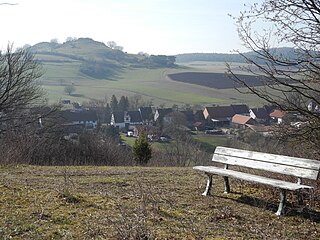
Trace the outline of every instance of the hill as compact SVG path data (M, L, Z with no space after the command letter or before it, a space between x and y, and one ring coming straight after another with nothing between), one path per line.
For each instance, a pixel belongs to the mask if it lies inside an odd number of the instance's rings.
M79 67L79 72L90 77L100 79L112 77L122 68L135 67L148 67L152 68L163 67L174 67L174 57L160 55L162 56L151 56L128 54L118 49L107 47L104 43L95 41L89 38L79 38L79 39L68 41L62 44L54 42L43 42L35 45L30 48L31 52L35 53L38 60L43 63L62 63L67 64L78 63Z
M199 105L216 104L225 105L237 103L246 103L250 105L258 106L262 102L254 96L248 96L242 95L231 87L226 89L209 88L202 84L195 85L187 82L182 82L174 81L168 76L171 74L188 72L211 73L225 73L225 63L216 62L213 64L210 62L191 65L175 65L175 56L134 54L129 54L118 49L108 47L103 43L95 41L89 38L81 38L60 44L55 42L44 42L34 45L30 49L43 66L44 74L39 82L48 93L48 98L50 102L54 102L64 99L68 99L79 102L89 101L93 99L110 99L113 94L117 96L129 96L140 95L147 101L152 101L154 105L166 105L170 107L174 104L182 105L187 104ZM64 88L69 85L74 85L76 89L74 93L70 95L64 92Z
M184 54L180 54L176 55L176 61L178 64L181 63L194 62L198 61L215 62L244 62L240 55L238 54L229 54L211 53L188 53Z
M194 62L198 61L213 62L226 62L245 63L245 60L241 55L237 54L233 54L213 53L189 53L185 54L180 54L176 55L176 61L178 64L181 63ZM271 49L271 52L286 57L290 59L296 59L298 54L296 50L292 48L286 47L282 47L284 48L275 48ZM251 52L244 53L245 56L256 58L256 61L261 63L262 61L255 53Z
M205 186L206 176L196 172L190 168L112 167L52 167L30 166L0 167L0 204L0 239L7 239L263 239L319 239L319 207L316 202L309 212L298 213L289 206L289 215L278 218L274 214L278 201L277 190L266 188L257 187L253 184L245 184L234 180L232 193L227 195L223 194L223 178L215 178L214 196L203 197L201 194ZM295 202L295 197L288 193L289 202Z

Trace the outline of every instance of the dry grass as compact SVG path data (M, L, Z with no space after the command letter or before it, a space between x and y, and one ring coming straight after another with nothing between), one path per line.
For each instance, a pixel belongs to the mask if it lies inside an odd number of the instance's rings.
M228 195L223 194L223 180L215 177L214 196L205 197L201 196L205 183L205 176L194 171L190 168L146 168L114 167L49 167L20 166L16 167L0 167L0 239L320 239L320 209L316 204L312 204L312 209L299 214L292 207L288 207L288 215L283 217L275 217L274 212L278 199L278 194L275 190L239 182L233 181L231 185L234 192ZM294 194L289 194L289 201L294 203L295 198Z

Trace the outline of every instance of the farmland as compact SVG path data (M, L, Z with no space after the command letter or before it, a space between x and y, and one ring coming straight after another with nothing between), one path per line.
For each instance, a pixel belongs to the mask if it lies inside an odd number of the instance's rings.
M232 89L236 87L241 87L241 85L237 84L232 80L228 74L224 73L215 73L195 72L183 72L181 73L169 74L168 77L175 81L192 84L218 89ZM245 79L246 83L250 86L262 86L264 85L263 81L255 76L251 75L240 75L238 76L242 78L240 79Z
M126 69L111 79L93 79L79 74L70 66L65 65L61 68L61 72L56 72L57 67L60 69L59 64L53 65L45 65L46 72L41 81L42 85L48 92L48 97L51 102L66 98L81 102L93 99L98 99L109 98L114 94L119 96L123 95L128 96L132 96L136 94L142 95L146 99L152 100L156 104L162 104L170 106L174 103L180 105L187 103L204 105L209 104L217 104L246 103L255 105L259 103L256 97L243 95L232 88L227 89L209 88L205 86L191 84L186 82L180 82L171 80L167 74L183 73L187 70L183 68L171 69ZM73 82L77 90L74 95L68 96L64 91L64 85Z
M188 82L187 80L177 81L172 80L169 76L184 76L187 72L199 73L201 76L211 74L217 74L222 76L226 69L225 63L221 62L209 63L211 62L191 62L173 67L149 67L142 64L143 60L143 56L123 53L112 50L103 44L90 39L80 39L77 41L61 44L41 43L34 46L35 57L43 64L43 75L39 82L48 93L47 97L50 103L54 103L62 99L70 99L73 101L82 102L94 99L110 99L113 94L117 96L129 96L140 95L147 100L151 100L156 105L162 105L170 107L174 104L181 105L187 104L194 105L209 105L213 104L226 105L234 103L246 103L250 105L257 106L262 103L255 96L243 95L236 91L230 83L230 79L225 78L220 80L220 84L227 84L228 88L221 88L214 86L209 87L203 83L195 82ZM73 94L69 95L63 91L66 85L75 85L76 90ZM86 74L87 71L93 69L97 71L92 74ZM238 72L244 74L236 67L243 63L237 63L235 68Z

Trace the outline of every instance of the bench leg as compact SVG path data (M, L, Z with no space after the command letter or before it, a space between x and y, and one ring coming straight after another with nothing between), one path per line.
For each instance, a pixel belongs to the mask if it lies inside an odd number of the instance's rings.
M298 201L298 205L301 206L303 205L303 199L302 192L303 191L299 190L297 192Z
M281 189L280 192L280 201L278 209L276 213L277 216L279 216L284 213L285 204L286 200L286 191L285 189Z
M201 194L204 196L206 196L210 195L210 192L212 184L212 176L211 174L207 174L208 178L206 187L205 191Z
M224 193L227 193L225 194L230 193L230 189L229 178L227 177L223 177L225 182L225 189Z

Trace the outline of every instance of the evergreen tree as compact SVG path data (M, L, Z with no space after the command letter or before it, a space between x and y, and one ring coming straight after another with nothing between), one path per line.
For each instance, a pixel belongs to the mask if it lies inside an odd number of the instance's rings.
M148 163L152 156L152 150L147 138L147 134L143 131L142 131L139 136L134 143L132 151L133 151L134 160L135 160L137 164L141 165L145 165Z
M118 111L118 101L115 95L112 95L112 96L111 100L110 105L112 112Z
M118 104L118 110L121 111L127 111L129 107L129 102L127 97L123 96L120 98L120 100Z
M112 110L109 103L107 103L105 109L106 115L109 115L107 116L111 115L112 111Z

